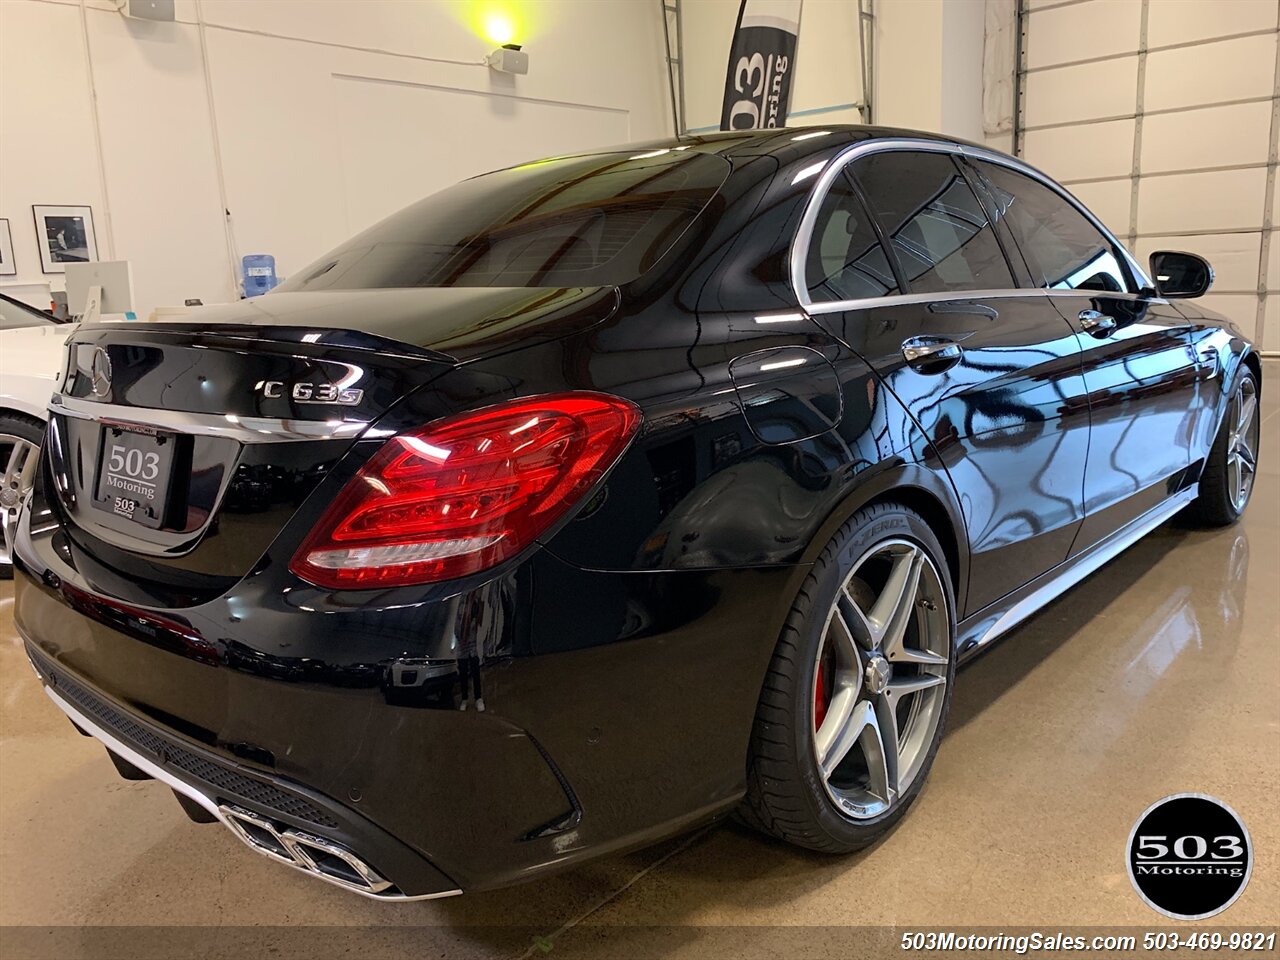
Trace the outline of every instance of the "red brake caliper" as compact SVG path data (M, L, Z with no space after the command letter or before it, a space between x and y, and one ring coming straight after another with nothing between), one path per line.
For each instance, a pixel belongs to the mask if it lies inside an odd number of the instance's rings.
M828 700L825 681L825 658L819 660L816 675L814 693L814 724L815 730L819 729L825 717L828 707Z

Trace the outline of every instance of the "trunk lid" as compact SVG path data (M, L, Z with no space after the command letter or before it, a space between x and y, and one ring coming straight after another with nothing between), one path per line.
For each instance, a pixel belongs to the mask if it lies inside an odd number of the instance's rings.
M150 596L166 605L186 605L217 595L249 572L305 499L374 421L411 392L461 364L571 333L605 320L617 307L614 289L422 289L338 293L285 293L199 311L183 322L83 324L69 339L65 383L51 401L46 474L66 530L96 583L116 598Z

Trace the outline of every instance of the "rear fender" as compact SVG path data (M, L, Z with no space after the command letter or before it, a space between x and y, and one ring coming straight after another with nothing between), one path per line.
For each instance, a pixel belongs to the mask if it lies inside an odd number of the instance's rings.
M806 564L814 562L842 525L859 510L874 503L891 502L900 504L920 514L938 538L944 549L959 612L965 610L970 558L967 533L951 482L941 470L933 470L925 464L895 459L887 461L859 475L857 484L824 521L802 558Z

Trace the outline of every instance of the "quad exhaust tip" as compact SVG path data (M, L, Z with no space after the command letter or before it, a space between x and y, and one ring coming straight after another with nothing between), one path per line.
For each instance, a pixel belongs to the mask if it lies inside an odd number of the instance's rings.
M271 821L244 809L224 804L218 807L220 815L229 828L244 842L258 852L295 868L314 874L327 881L365 895L379 896L390 890L393 885L351 851L328 840L290 828L281 828Z

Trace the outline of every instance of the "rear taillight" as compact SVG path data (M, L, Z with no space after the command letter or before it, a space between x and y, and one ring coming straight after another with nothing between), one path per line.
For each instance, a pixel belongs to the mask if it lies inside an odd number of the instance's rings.
M640 425L639 409L625 400L597 393L576 392L521 399L438 420L418 430L389 439L340 492L289 564L292 572L311 583L328 588L365 588L418 584L455 578L487 569L518 554L567 513L615 463Z

